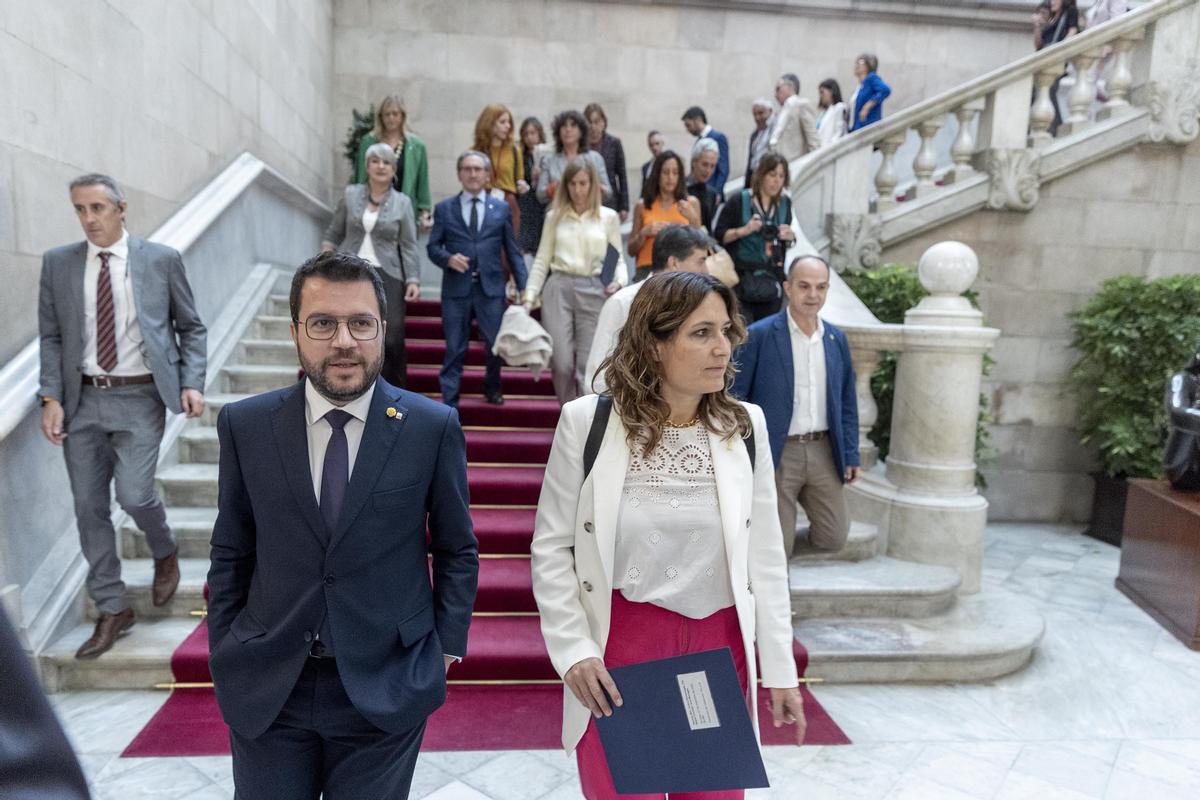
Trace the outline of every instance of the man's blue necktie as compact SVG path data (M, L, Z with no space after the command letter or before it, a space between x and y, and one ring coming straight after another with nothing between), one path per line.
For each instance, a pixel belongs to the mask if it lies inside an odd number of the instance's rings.
M339 518L349 479L349 467L348 446L344 428L353 415L339 409L332 409L323 416L332 429L325 454L322 471L319 506L328 534L332 536Z

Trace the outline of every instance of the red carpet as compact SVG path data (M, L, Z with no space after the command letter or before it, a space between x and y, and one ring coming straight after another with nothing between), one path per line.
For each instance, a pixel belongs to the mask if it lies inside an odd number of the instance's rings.
M497 684L493 681L557 681L541 636L531 584L529 551L538 497L559 411L548 376L534 382L528 372L505 369L503 379L507 402L502 406L489 405L482 399L483 346L472 341L459 405L468 451L471 512L482 554L477 601L465 660L451 670L451 680L470 683L450 686L446 705L429 720L424 750L548 749L560 747L562 684ZM126 750L124 756L227 755L228 737L211 689L177 689ZM437 374L444 350L438 302L410 303L406 327L409 344L409 389L434 395L438 392ZM207 627L203 622L173 654L171 663L176 682L209 683ZM807 744L846 744L849 740L805 689L809 723ZM760 690L763 743L790 744L790 729L774 729ZM801 675L807 666L807 652L796 642L794 650Z

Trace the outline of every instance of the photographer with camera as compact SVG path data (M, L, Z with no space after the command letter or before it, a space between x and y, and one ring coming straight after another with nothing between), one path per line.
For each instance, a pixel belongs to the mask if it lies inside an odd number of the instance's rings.
M784 262L787 249L797 236L790 225L792 213L790 198L782 193L788 181L788 163L776 153L766 153L761 159L752 176L750 188L733 195L727 201L717 221L714 236L731 254L739 280L735 289L747 325L780 311L783 295L782 284L785 279Z

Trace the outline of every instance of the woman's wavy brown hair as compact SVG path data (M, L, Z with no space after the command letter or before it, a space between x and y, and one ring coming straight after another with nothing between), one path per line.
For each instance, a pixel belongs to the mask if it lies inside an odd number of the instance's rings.
M617 412L627 428L629 445L648 453L656 447L669 418L670 408L662 393L662 364L656 357L656 344L671 340L690 316L710 294L717 294L724 302L731 324L728 334L732 347L736 348L747 336L733 291L709 274L669 272L649 277L636 295L614 349L596 371L602 373ZM698 411L699 420L711 431L726 439L749 436L753 427L745 407L728 393L737 369L731 359L725 372L725 389L702 395Z

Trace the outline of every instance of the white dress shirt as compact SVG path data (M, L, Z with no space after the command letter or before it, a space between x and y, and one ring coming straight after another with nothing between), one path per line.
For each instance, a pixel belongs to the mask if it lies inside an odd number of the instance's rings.
M735 603L727 560L708 430L698 423L685 428L666 427L656 449L644 458L636 448L631 454L621 498L616 530L613 584L629 602L646 602L695 620L704 618Z
M314 494L319 504L324 458L333 429L323 415L337 407L354 417L343 426L347 441L348 459L348 477L352 476L357 454L362 438L375 387L373 383L364 394L344 405L338 406L320 394L310 380L305 380L305 406L308 449Z
M472 195L464 191L460 192L459 197L462 216L465 225L472 234L477 233L482 227L487 205L486 201L488 196L487 193L481 190L478 194ZM475 230L471 230L470 222L472 199L479 199L477 210L477 226Z
M589 394L595 392L605 393L607 387L602 375L597 374L601 363L615 349L619 334L628 318L630 307L639 290L645 285L645 280L624 287L608 298L603 305L599 314L585 370L584 393Z
M364 210L362 221L365 234L357 256L367 261L377 267L380 265L373 243L371 234L378 220L379 214L378 208L373 211L369 209Z
M141 350L143 344L128 266L128 234L124 230L120 240L108 247L101 248L88 240L83 289L85 322L82 371L87 375L137 376L151 373ZM118 359L117 366L107 374L99 365L97 359L97 284L101 266L99 254L103 251L110 252L109 267L114 307L115 333Z
M788 431L788 436L828 430L827 407L826 367L823 339L825 328L819 317L817 327L812 336L806 335L798 326L788 308L787 317L792 350L794 383L793 411Z

